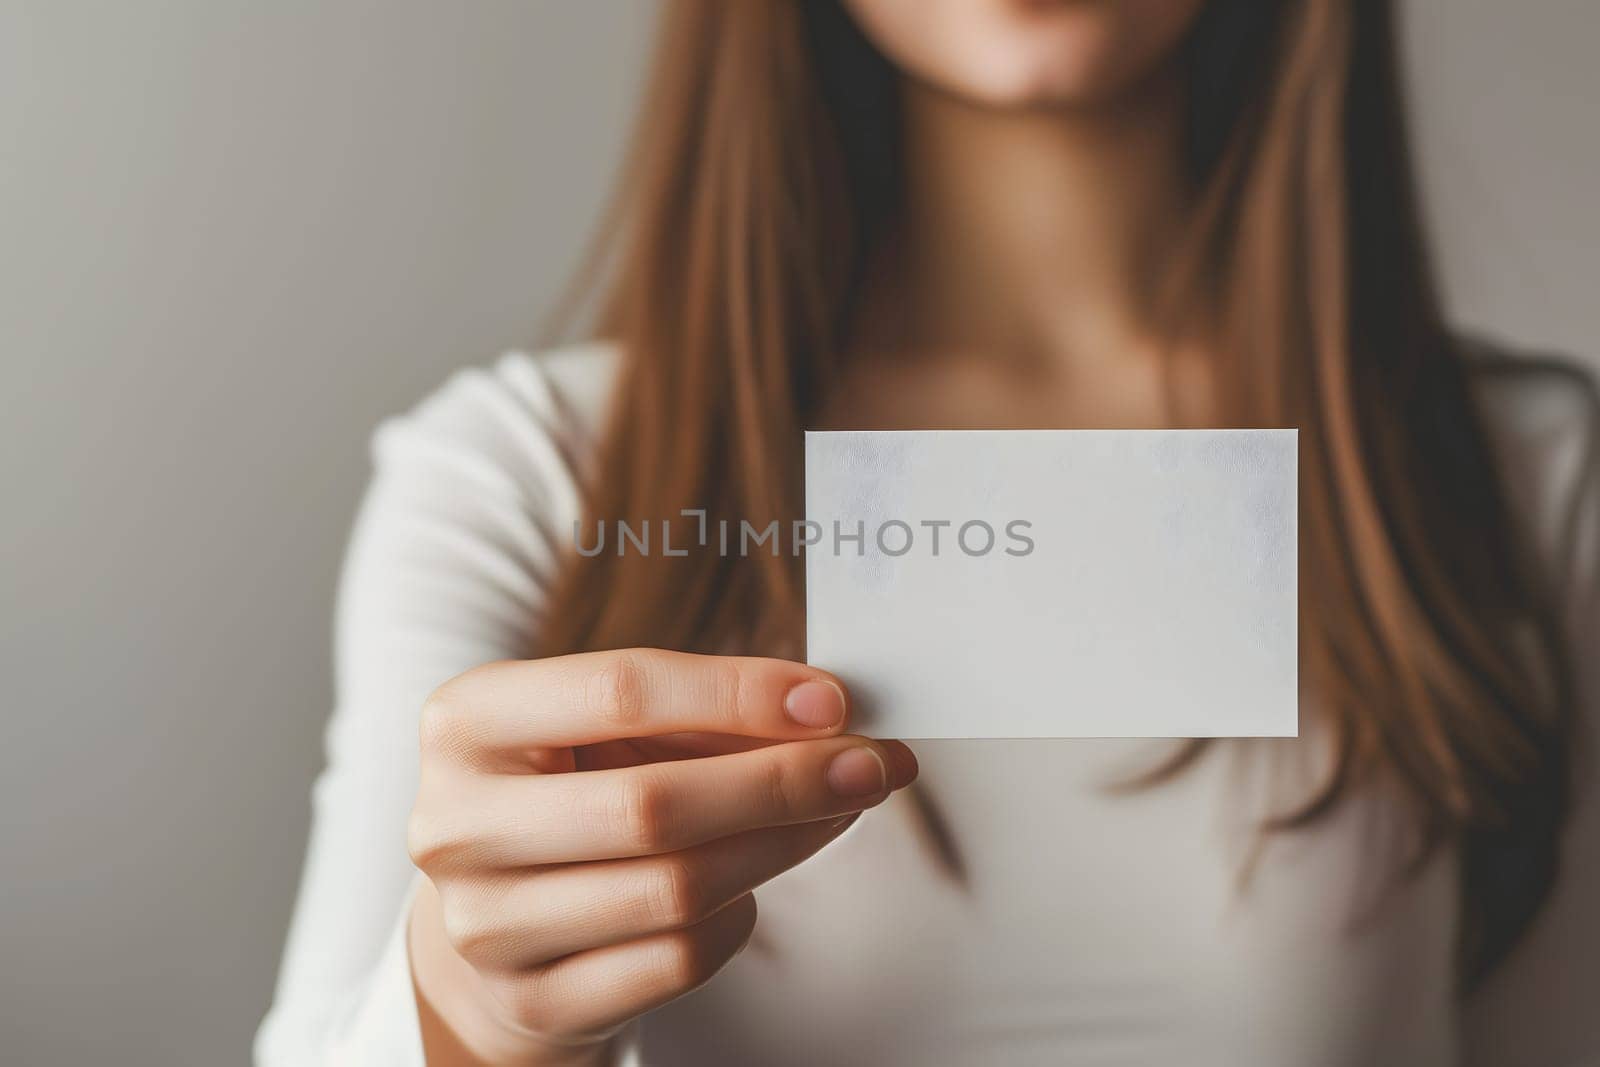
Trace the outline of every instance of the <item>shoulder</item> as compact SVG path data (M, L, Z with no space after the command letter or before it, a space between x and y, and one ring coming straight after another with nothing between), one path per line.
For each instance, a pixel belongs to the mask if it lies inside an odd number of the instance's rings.
M1545 353L1521 350L1469 336L1460 341L1474 391L1513 509L1528 527L1541 556L1551 564L1551 578L1570 590L1574 582L1586 587L1595 583L1600 561L1600 479L1600 390L1593 374L1576 361Z
M457 644L464 634L494 632L496 641L474 647L477 663L518 645L541 610L544 587L555 573L572 523L580 517L584 475L602 429L617 361L612 346L594 342L538 353L510 352L487 366L459 370L408 412L384 421L372 438L373 471L347 549L340 596L341 634L383 632L372 620L429 619L451 631Z
M618 362L615 346L601 340L537 352L511 351L487 366L460 369L410 411L383 422L373 438L374 462L381 476L386 469L397 468L479 484L491 483L512 486L520 493L541 495L576 483L601 433Z
M575 442L599 434L618 361L615 346L602 340L536 352L509 351L490 365L460 369L409 412L383 424L378 437L404 431L420 431L444 437L452 437L496 451L519 440L526 442L526 431L535 430Z

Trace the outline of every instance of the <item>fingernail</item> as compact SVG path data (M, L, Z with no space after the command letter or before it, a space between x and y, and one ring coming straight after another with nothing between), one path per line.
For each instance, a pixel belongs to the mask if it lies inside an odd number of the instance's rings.
M784 710L793 721L805 727L815 729L829 728L838 725L845 716L845 701L842 689L834 683L820 679L803 682L789 690L784 701Z
M887 770L883 760L874 749L868 746L858 746L844 751L835 756L828 766L825 775L827 783L834 793L842 797L857 798L872 795L884 790L887 784Z
M919 765L913 750L903 742L896 740L888 740L879 742L888 757L888 762L891 768L891 780L895 788L901 788L915 780L919 772Z

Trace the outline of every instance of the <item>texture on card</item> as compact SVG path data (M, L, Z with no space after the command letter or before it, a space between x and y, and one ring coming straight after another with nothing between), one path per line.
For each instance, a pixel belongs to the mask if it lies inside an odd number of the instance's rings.
M1297 433L1291 430L981 431L812 431L806 438L808 660L845 678L854 699L853 729L876 736L917 738L1294 736L1297 732Z

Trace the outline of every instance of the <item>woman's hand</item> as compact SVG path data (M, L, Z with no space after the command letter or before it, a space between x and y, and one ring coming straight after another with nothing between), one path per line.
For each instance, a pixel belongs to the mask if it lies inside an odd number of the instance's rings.
M430 1062L592 1063L603 1059L609 1039L629 1020L706 982L744 946L756 921L753 888L809 857L843 831L856 815L916 778L916 760L904 744L840 735L847 714L844 690L832 676L806 665L775 659L717 657L641 649L492 664L467 672L436 690L423 712L420 790L408 830L412 859L428 877L413 907L410 949Z

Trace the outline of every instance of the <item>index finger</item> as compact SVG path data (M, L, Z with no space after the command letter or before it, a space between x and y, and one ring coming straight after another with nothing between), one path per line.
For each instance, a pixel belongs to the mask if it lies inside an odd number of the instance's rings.
M575 745L684 732L704 732L783 740L829 736L841 731L849 714L845 688L834 675L809 665L781 659L703 655L656 649L630 649L576 654L541 660L506 661L478 667L444 684L430 701L424 715L449 734L452 747L518 748Z

